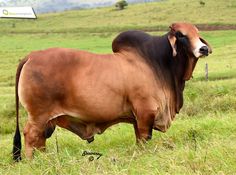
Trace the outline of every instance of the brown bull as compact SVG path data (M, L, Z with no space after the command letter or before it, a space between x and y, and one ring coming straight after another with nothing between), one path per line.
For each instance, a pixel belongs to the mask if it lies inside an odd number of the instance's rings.
M199 36L197 27L187 23L175 23L170 26L170 31L165 35L160 37L154 36L138 31L133 31L123 32L115 38L112 44L113 54L96 54L78 50L62 48L53 48L45 50L32 52L19 64L16 76L16 97L17 125L14 140L13 157L16 161L21 159L20 154L21 145L18 118L19 99L28 113L28 120L24 130L26 157L32 158L33 149L36 148L41 150L45 149L46 138L50 137L54 130L56 125L67 129L89 142L93 141L94 135L103 133L105 129L112 125L120 122L124 122L133 124L137 141L151 139L153 129L165 132L183 104L183 92L186 80L188 80L192 77L192 73L199 57L206 56L211 52L210 46Z

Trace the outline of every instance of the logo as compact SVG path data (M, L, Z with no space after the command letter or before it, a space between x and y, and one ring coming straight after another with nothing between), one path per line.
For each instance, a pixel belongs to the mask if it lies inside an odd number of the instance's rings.
M3 9L2 12L4 15L8 15L8 11L5 9Z
M84 151L82 154L82 156L86 156L89 155L89 161L93 161L94 160L94 156L97 160L103 155L100 153L96 152L92 152ZM96 158L96 156L97 156L97 157Z
M35 19L37 18L34 11L32 7L0 7L0 19L1 17L4 18L22 18L31 19Z

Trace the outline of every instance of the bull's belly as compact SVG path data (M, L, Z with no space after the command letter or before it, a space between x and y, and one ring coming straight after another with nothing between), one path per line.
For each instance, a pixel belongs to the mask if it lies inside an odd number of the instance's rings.
M129 123L134 123L135 119L131 116L133 115L120 116L113 120L109 120L107 119L104 121L94 121L86 122L77 117L75 117L64 115L62 115L52 119L47 123L52 123L53 125L57 125L70 131L76 134L81 138L90 142L91 141L92 141L95 134L99 134L103 133L106 129L112 125L122 122Z
M85 101L81 96L75 100L63 105L60 110L56 110L58 113L50 118L50 121L54 121L56 125L67 129L76 134L85 140L90 140L96 134L101 134L109 127L120 122L132 123L134 119L130 108L121 101L108 98L102 98L104 100L90 99L88 95ZM73 105L70 104L73 103Z

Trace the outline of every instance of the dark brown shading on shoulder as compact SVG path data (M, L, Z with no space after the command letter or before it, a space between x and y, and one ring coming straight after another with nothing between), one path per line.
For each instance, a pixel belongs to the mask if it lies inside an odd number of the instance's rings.
M113 52L118 52L132 48L143 57L156 73L158 79L165 84L165 83L170 87L172 91L175 91L175 100L179 102L176 103L176 112L178 113L183 104L183 94L182 92L184 88L185 81L182 79L186 65L187 58L184 52L183 53L184 47L178 41L177 46L179 51L175 59L172 54L172 49L170 44L168 38L169 33L163 36L152 36L144 32L140 31L128 31L122 33L115 38L112 43L112 48ZM184 56L184 59L177 57L181 57Z

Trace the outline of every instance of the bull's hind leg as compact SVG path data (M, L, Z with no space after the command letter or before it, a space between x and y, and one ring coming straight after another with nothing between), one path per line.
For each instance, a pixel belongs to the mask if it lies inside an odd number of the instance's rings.
M30 159L33 157L33 153L34 149L37 149L43 151L45 150L46 137L45 136L45 124L41 124L39 123L33 122L29 120L26 125L24 129L25 147L26 157Z

